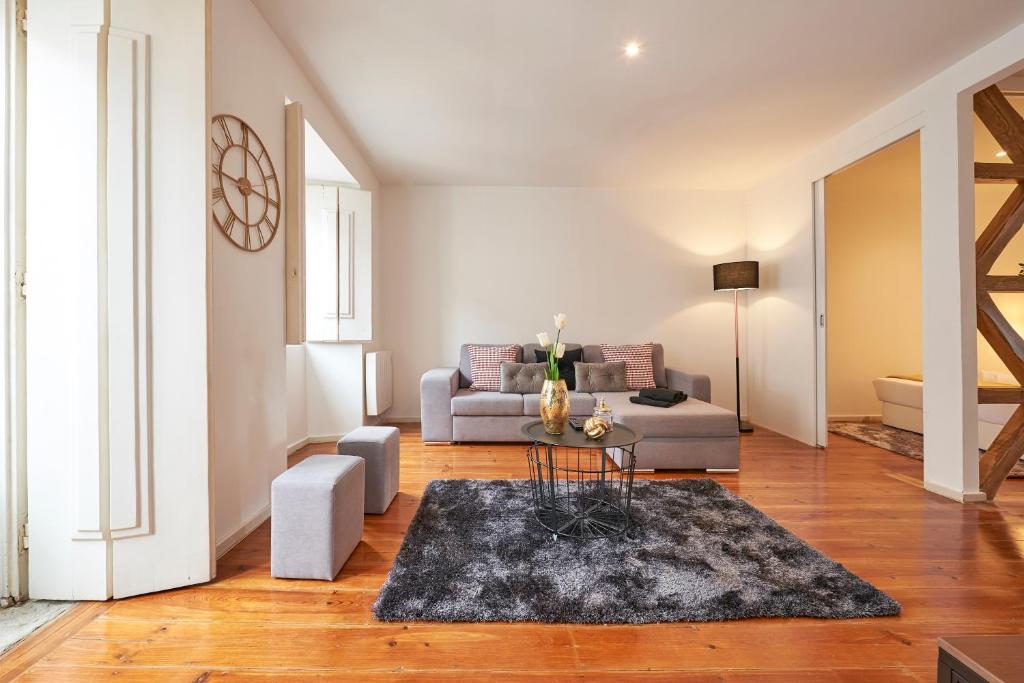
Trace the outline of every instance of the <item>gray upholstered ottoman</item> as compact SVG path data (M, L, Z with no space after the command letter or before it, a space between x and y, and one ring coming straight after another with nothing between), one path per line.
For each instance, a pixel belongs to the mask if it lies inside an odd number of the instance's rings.
M273 577L332 580L360 541L363 529L364 484L365 464L361 458L332 455L313 455L281 474L272 482L271 573Z
M397 493L399 486L399 431L396 427L382 426L360 427L342 437L337 444L338 454L357 456L364 459L366 463L365 492L365 513L384 514Z

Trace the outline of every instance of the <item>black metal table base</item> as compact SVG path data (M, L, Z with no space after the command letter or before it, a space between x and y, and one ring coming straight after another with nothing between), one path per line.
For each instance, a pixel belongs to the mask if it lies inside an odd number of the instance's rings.
M582 539L591 539L615 537L626 533L630 525L630 506L635 467L634 443L620 445L622 467L607 453L610 449L594 441L592 446L573 447L561 446L536 441L526 449L530 468L535 516L539 523L551 532L561 536Z

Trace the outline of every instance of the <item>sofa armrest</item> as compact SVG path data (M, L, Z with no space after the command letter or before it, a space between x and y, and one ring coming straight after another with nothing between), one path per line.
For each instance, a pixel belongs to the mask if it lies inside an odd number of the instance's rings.
M451 410L451 400L458 390L459 368L436 368L427 371L421 378L420 391L422 439L425 442L451 442L453 438L453 424Z
M682 391L696 399L706 402L710 402L711 394L710 376L699 374L691 374L678 370L670 368L665 369L668 388L673 390Z

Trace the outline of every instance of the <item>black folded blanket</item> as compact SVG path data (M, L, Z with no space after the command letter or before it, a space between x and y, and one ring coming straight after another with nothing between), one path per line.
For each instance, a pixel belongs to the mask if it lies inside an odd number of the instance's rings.
M654 389L641 389L638 396L629 398L632 403L665 408L671 407L688 399L687 395L683 392L669 389L656 388Z

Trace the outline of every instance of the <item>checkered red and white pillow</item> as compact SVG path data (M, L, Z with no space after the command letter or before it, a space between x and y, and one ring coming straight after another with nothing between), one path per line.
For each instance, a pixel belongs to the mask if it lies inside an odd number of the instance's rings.
M480 391L499 391L501 375L500 366L503 361L515 362L519 361L520 345L488 346L469 345L468 349L471 371L471 384L470 389Z
M656 386L653 374L653 342L643 344L625 345L613 345L601 344L604 362L626 362L626 379L627 389L632 390L655 388Z

